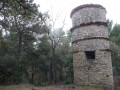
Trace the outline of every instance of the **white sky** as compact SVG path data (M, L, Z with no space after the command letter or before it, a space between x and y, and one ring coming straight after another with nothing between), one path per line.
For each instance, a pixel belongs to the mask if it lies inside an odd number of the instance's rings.
M63 29L68 30L73 26L71 24L72 22L70 18L70 14L72 10L73 9L78 6L84 4L91 4L89 3L95 4L99 4L105 7L107 11L107 18L111 20L113 20L114 23L119 23L120 25L120 3L119 3L120 1L118 0L34 0L35 2L36 3L40 5L40 11L45 12L47 12L48 11L50 16L51 14L55 20L56 15L57 16L59 16L59 17L56 22L55 27L56 28L58 28L62 26L63 25L62 22L64 19L65 17L65 28ZM53 16L52 14L51 12L53 12Z

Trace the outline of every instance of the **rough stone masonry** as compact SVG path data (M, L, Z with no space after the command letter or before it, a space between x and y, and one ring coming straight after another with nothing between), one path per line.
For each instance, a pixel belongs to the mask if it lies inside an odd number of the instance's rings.
M99 86L105 89L106 90L113 90L113 85L114 87L113 80L112 66L111 59L111 55L109 43L108 31L107 27L106 18L106 10L103 6L96 4L86 4L77 7L74 9L72 11L70 16L72 20L72 26L71 30L72 36L73 56L74 75L74 83L78 85Z

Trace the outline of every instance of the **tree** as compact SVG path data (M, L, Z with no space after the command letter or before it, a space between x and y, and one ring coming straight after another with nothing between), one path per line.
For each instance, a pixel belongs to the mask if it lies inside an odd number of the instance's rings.
M4 0L0 1L0 18L1 16L0 23L0 74L0 84L13 84L25 82L38 85L39 84L47 83L51 84L62 83L71 83L73 80L72 59L72 55L71 44L70 45L71 40L70 33L69 34L65 34L63 30L65 24L64 21L66 20L63 20L63 25L59 28L56 29L54 26L56 21L59 16L56 17L55 22L53 19L52 22L52 28L50 27L49 22L49 17L47 13L42 13L38 11L38 6L32 2L34 1L32 0Z
M48 35L51 45L51 55L50 70L50 83L51 81L54 85L56 82L56 76L57 78L56 74L57 72L56 68L57 64L55 63L57 63L56 56L56 50L58 46L59 48L59 45L61 42L64 36L65 32L63 30L65 23L65 19L61 22L63 22L63 25L59 28L55 29L57 28L55 28L56 22L59 18L61 15L62 14L57 13L56 17L54 19L53 15L52 8L51 6L51 11L52 15L50 19L50 25Z
M51 72L51 81L54 83L56 83L56 49L60 43L63 37L64 33L65 32L61 30L64 28L61 28L53 31L49 34L49 38L51 42L51 62L50 66Z
M119 24L115 24L111 32L110 37L112 41L113 42L114 42L118 45L120 45L120 25Z
M110 44L112 52L111 51L112 58L113 70L113 74L116 75L120 75L119 71L120 73L120 63L118 62L120 62L119 58L120 58L119 56L120 52L120 42L119 44L120 40L120 25L119 24L115 24L112 29L112 21L111 21L109 22L108 23L108 29L110 32L109 36L110 38L111 43Z
M72 54L71 39L71 33L69 32L67 32L67 35L63 37L63 39L61 43L57 49L56 52L57 57L58 61L57 64L58 68L57 66L58 70L56 70L60 72L60 79L59 80L63 82L65 84L73 83L73 65Z
M0 60L1 64L0 65L0 69L2 73L0 73L0 79L2 79L1 83L4 82L15 83L18 81L22 81L24 77L23 77L25 72L24 72L23 68L27 68L27 70L34 66L34 68L36 68L34 64L33 63L32 65L34 57L36 59L36 63L38 63L37 61L39 57L36 57L40 55L36 55L36 51L34 43L38 42L38 37L42 34L46 33L47 32L45 28L43 27L47 27L44 23L44 22L47 18L47 14L41 14L38 10L38 6L32 2L34 1L32 0L2 0L4 1L0 1L0 13L1 19L0 21L1 25L0 32L1 30L0 42L1 40L0 46L0 50L4 52L0 52ZM28 64L30 63L23 64L23 62L27 61L27 60L32 63ZM33 83L33 74L32 79L28 79L32 81L30 82ZM30 59L30 54L33 57L31 58ZM34 72L33 70L32 75ZM27 57L27 58L24 57L28 56ZM26 67L27 66L29 67Z
M112 42L110 43L112 52L111 51L112 58L113 72L114 76L119 75L120 75L120 46L119 46L116 44Z

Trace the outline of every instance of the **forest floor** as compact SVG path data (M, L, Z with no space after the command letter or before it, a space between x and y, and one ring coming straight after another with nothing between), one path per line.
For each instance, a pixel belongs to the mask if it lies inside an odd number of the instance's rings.
M59 85L45 86L41 86L37 87L32 85L26 85L23 84L19 85L4 85L6 86L0 85L0 90L103 90L101 88L95 87L83 86L85 87L81 86L81 87L73 85L74 84L68 85Z

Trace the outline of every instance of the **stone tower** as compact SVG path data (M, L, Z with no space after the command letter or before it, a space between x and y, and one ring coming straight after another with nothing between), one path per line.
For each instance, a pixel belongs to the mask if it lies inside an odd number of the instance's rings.
M72 36L73 56L74 75L74 83L78 85L89 85L98 86L106 88L110 88L106 90L113 90L113 77L112 70L111 55L109 43L108 31L107 27L106 18L106 11L104 7L100 5L96 4L87 4L79 6L72 10L71 15L70 14L72 21L72 26L71 30Z

